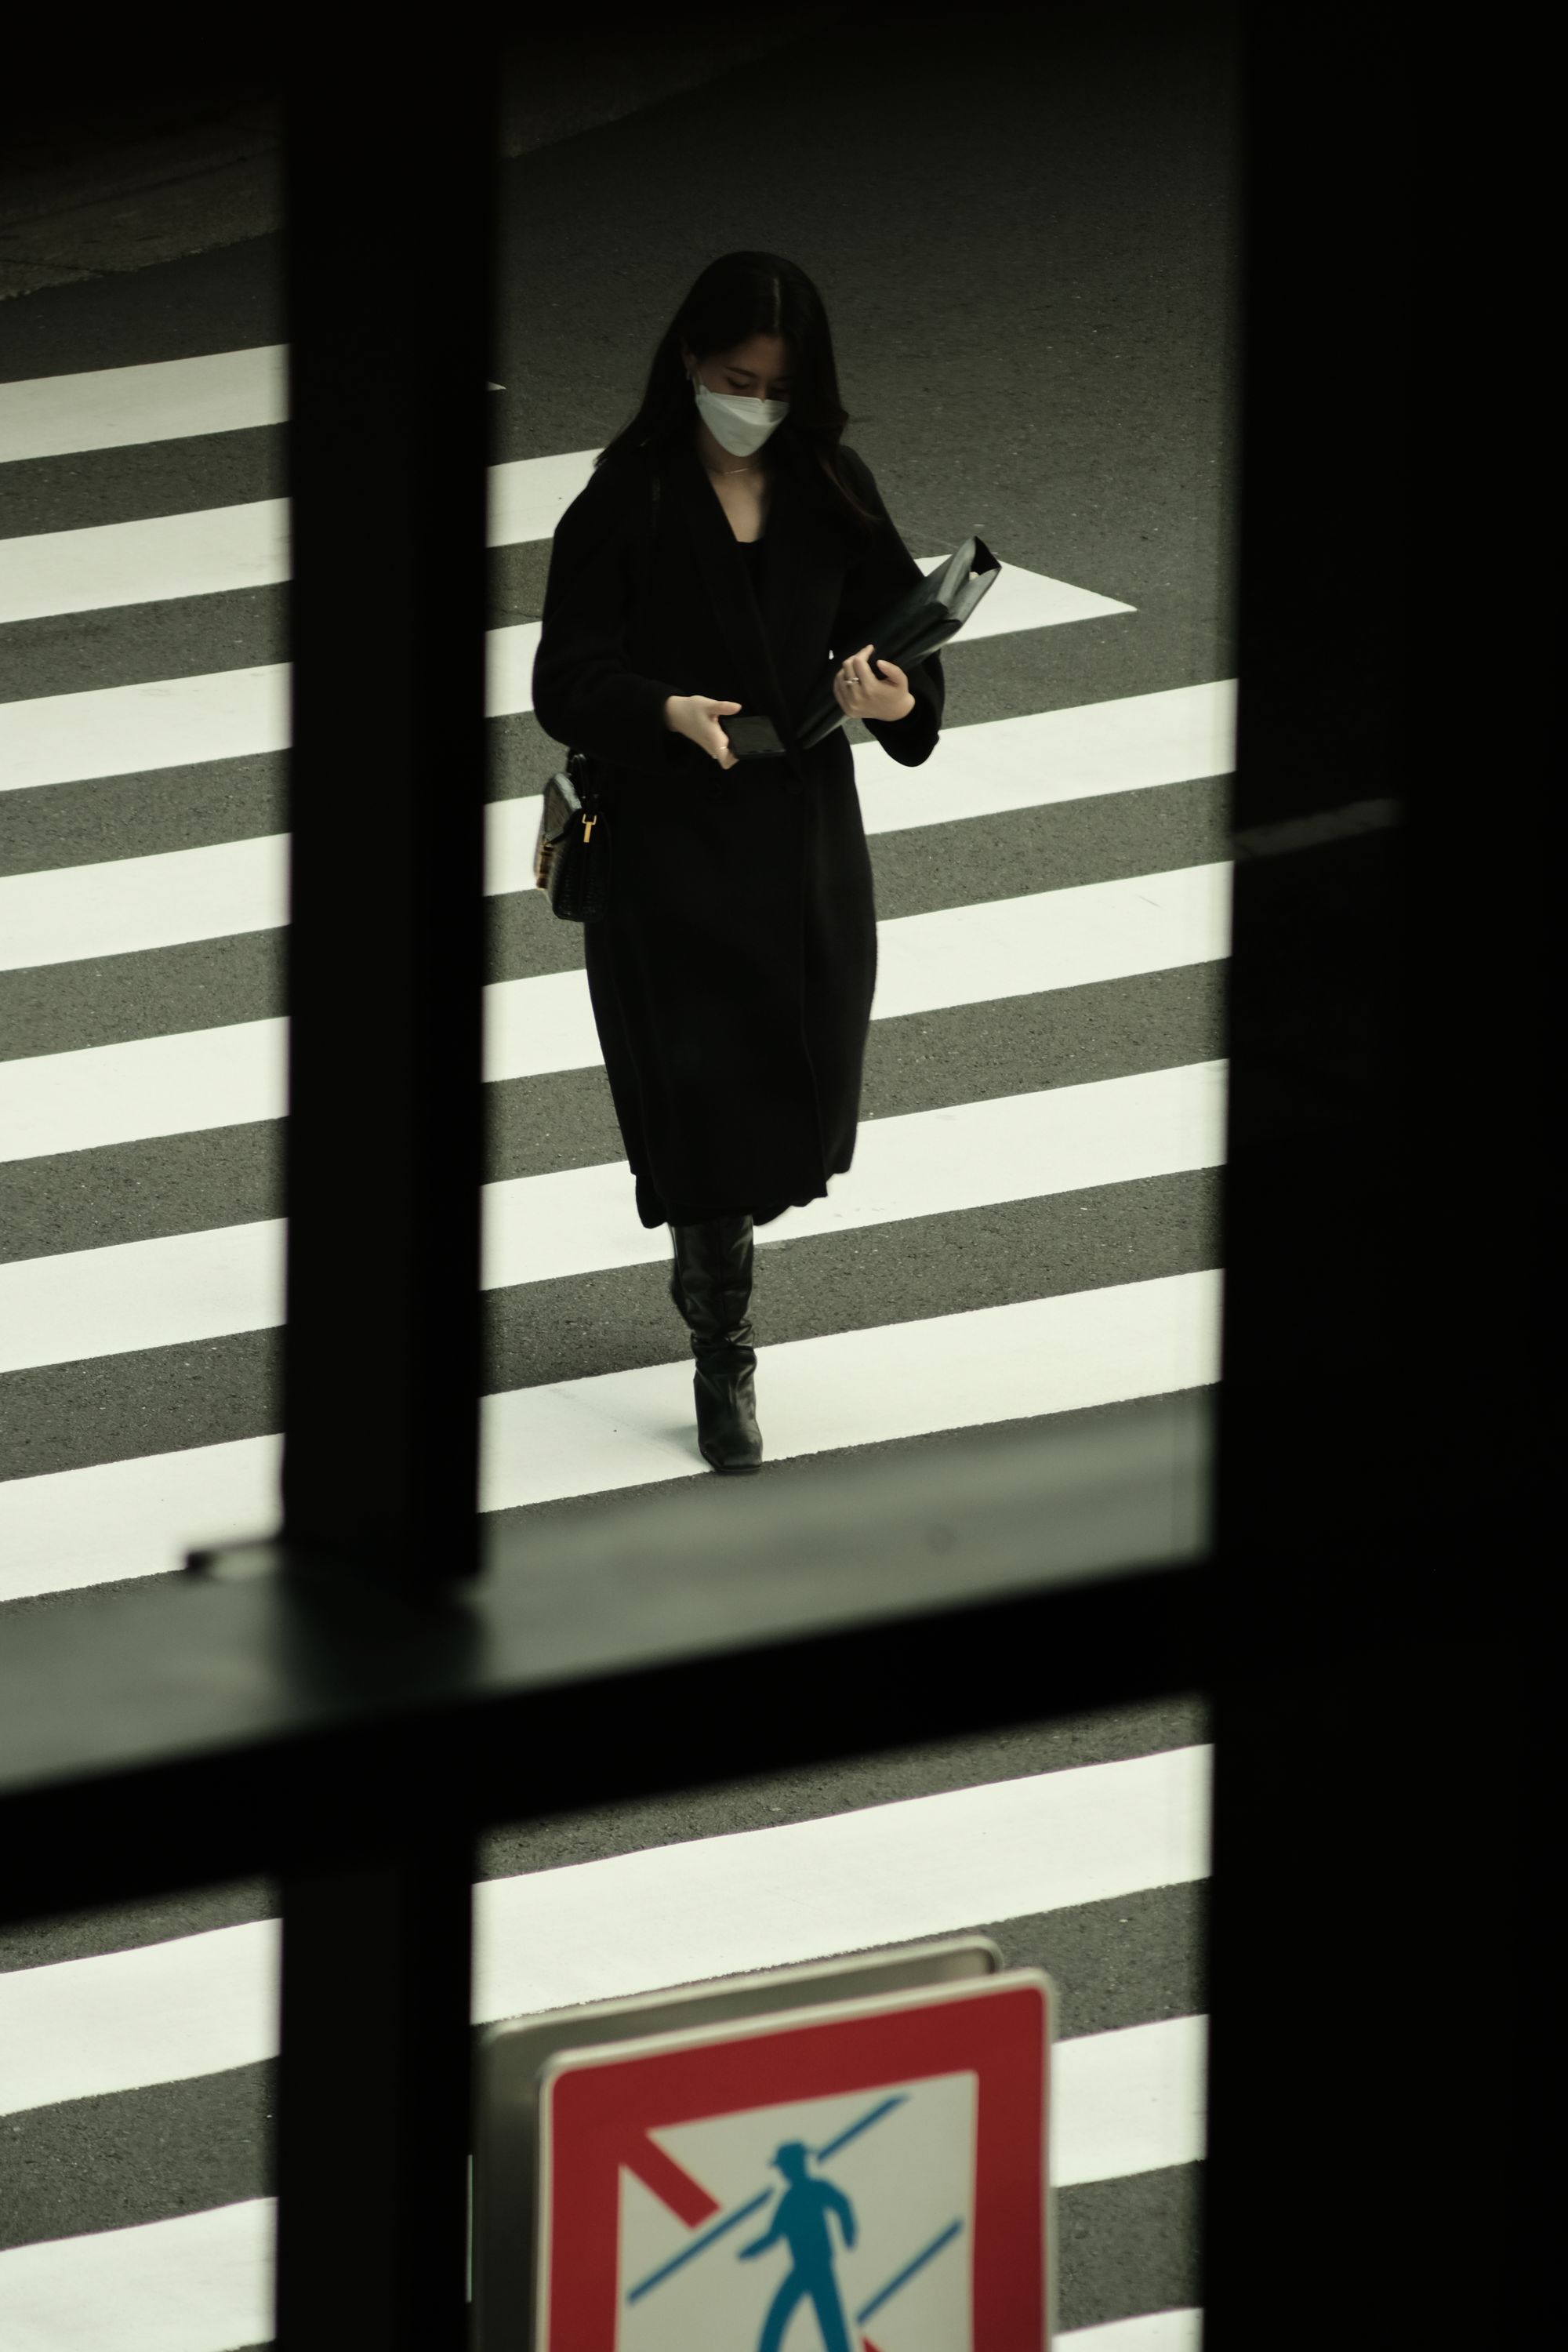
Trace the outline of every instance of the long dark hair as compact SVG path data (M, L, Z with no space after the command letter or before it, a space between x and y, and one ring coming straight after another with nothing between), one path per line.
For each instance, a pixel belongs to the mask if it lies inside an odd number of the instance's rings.
M875 530L880 520L857 499L845 476L837 448L849 416L840 399L830 331L821 296L807 274L791 260L773 253L744 250L721 256L700 271L656 349L640 407L633 418L594 458L595 467L633 446L646 449L657 465L668 445L692 429L693 400L680 347L683 341L699 360L739 345L755 334L780 336L793 356L789 414L778 433L791 433L811 452L845 512L864 530Z

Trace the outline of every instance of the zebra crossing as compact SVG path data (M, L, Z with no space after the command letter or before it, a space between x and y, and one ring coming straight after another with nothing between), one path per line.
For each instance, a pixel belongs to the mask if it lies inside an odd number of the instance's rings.
M879 976L872 1023L1107 981L1214 960L1228 939L1228 866L1210 865L883 920L879 925ZM21 1059L0 1073L1 1161L281 1117L285 1108L287 1060L285 1020L272 1018ZM584 975L579 969L488 984L484 995L483 1076L488 1084L588 1067L601 1061Z
M1015 1906L1028 1911L1197 1879L1206 1872L1209 1750L1197 1747L913 1800L819 1821L701 1840L479 1885L476 1897L474 2019L479 2022L814 1957L825 1930L845 1950L946 1931ZM183 1940L0 1976L0 2035L17 2056L0 2085L0 2115L52 2101L211 2073L276 2055L277 1921L217 1928ZM1072 2149L1121 2144L1125 2155L1181 2145L1193 2157L1195 2080L1187 2077L1179 2106L1125 2113L1064 2103ZM1124 2052L1152 2046L1166 2026L1151 2024L1111 2037ZM1097 2178L1089 2154L1063 2152L1073 2178ZM95 2025L107 2014L118 2021L112 2047L95 2047ZM636 1949L611 1931L630 1915L639 1922Z
M937 1110L892 1116L869 1122L836 1193L796 1212L788 1237L837 1232L1221 1163L1224 1137L1224 1066L1212 1063ZM286 1220L277 1219L72 1252L0 1266L0 1370L121 1353L282 1323ZM480 1284L487 1289L567 1278L609 1266L661 1262L668 1251L663 1232L643 1227L627 1202L623 1161L492 1182L484 1188ZM756 1235L759 1248L785 1238L765 1228Z
M1218 1276L1197 1272L806 1340L779 1341L770 1347L768 1453L777 1462L1173 1392L1217 1379L1221 1296ZM278 1525L282 1440L269 1435L11 1480L0 1491L9 1565L0 1584L1 1600L172 1570L186 1548L240 1540ZM677 1361L486 1395L480 1412L479 1511L490 1513L663 1484L696 1475L687 1448L671 1438L688 1418L689 1360Z
M1037 1933L1207 1875L1207 1746L1186 1743L851 1805L772 1826L727 1829L489 1875L477 1885L475 2021L998 1921ZM768 1458L783 1464L1203 1387L1217 1380L1221 1275L1211 1264L1060 1290L1026 1259L1006 1298L923 1315L889 1290L882 1319L840 1328L828 1295L817 1328L772 1342L760 1321ZM1129 1225L1166 1181L1219 1169L1225 1153L1225 1062L1209 1056L868 1115L849 1176L758 1235L760 1318L770 1268L890 1228L902 1257L933 1222L1116 1192ZM52 2114L129 2130L149 2090L247 2081L274 2055L279 1925L264 1916L58 1957L0 1954L0 2106L24 2147ZM1015 895L967 896L884 917L868 1065L929 1015L1036 1021L1069 995L1222 964L1228 950L1229 866L1211 856ZM1175 790L1223 783L1233 761L1235 681L1225 679L950 727L923 769L895 772L875 742L855 746L856 779L873 852L920 860L934 827L1005 819L1033 825L1095 799L1137 812ZM25 2352L233 2352L268 2339L272 2201L262 2194L73 2229L68 2194L53 2224L0 2239L0 2344ZM149 1378L162 1350L268 1329L282 1318L282 1218L186 1226L175 1203L159 1197L136 1239L0 1258L0 1376L89 1366L105 1380ZM287 1024L269 1016L80 1045L59 1045L0 1061L0 1161L48 1184L113 1182L118 1150L280 1119L285 1115ZM98 1459L0 1482L0 1605L174 1570L186 1549L275 1527L282 1441L269 1432ZM0 971L31 977L37 998L98 958L147 957L287 923L286 835L136 854L128 814L125 856L0 876ZM0 795L285 752L289 670L274 659L0 701ZM683 1331L670 1324L668 1358L493 1391L481 1401L481 1509L492 1515L706 1475L685 1434L690 1381ZM288 579L287 502L271 499L0 540L0 626L89 612L132 633L146 606L276 585ZM1060 2046L1053 2160L1064 2193L1189 2169L1203 2158L1204 2017L1189 2010L1076 2030L1070 1998ZM0 386L0 495L5 464L277 425L287 396L279 345ZM642 1284L666 1245L637 1223L624 1164L574 1153L569 1137L557 1165L485 1185L482 1280L500 1293L598 1277ZM485 1082L529 1082L601 1066L577 945L530 894L536 795L488 805L486 891L537 918L536 968L485 989ZM490 544L542 543L588 474L592 450L492 467ZM1055 628L1133 608L1010 562L966 637ZM1076 2352L1196 2352L1200 2315L1176 2307L1072 2326L1059 2340ZM489 632L490 716L526 715L537 621Z
M871 745L854 746L857 789L868 837L947 822L957 805L969 816L990 815L1194 781L1226 772L1236 724L1234 680L1010 719L976 722L941 740L923 766L889 777L870 762ZM270 835L0 878L0 970L67 962L279 927L288 920L288 836ZM485 886L488 896L532 887L532 852L539 814L538 793L486 804ZM1101 940L1108 926L1097 913L1091 935ZM14 776L0 771L0 791L16 787ZM1027 981L997 994L1025 993ZM1198 955L1226 952L1199 944Z

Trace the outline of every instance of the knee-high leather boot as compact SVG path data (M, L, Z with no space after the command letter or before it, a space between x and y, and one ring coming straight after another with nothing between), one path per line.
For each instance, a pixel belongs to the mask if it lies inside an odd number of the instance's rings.
M763 1460L763 1444L755 1415L754 1385L755 1352L748 1313L752 1282L752 1220L746 1215L670 1227L675 1254L669 1286L671 1298L689 1328L695 1361L694 1388L700 1449L714 1471L732 1473L756 1471Z

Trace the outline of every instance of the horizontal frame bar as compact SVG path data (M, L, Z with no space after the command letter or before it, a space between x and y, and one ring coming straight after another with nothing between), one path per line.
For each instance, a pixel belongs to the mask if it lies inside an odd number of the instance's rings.
M484 1583L442 1603L401 1599L342 1565L270 1542L205 1554L201 1571L16 1618L0 1663L0 1831L14 1859L0 1900L9 1918L257 1871L304 1870L381 1849L437 1780L444 1818L472 1832L498 1822L1194 1688L1206 1659L1212 1392L1197 1390L1118 1409L1072 1428L989 1430L958 1449L816 1467L811 1481L693 1481L694 1492L633 1499L553 1527L521 1519Z

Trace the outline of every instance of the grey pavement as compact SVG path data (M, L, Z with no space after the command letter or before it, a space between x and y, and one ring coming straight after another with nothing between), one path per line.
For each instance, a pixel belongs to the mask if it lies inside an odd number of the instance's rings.
M122 274L279 233L282 226L282 109L266 49L252 38L246 47L183 79L166 93L153 121L140 81L117 101L109 78L84 108L79 92L31 93L0 131L0 299L111 274ZM688 17L660 22L598 11L579 27L556 26L540 37L501 36L497 51L498 152L508 159L533 152L639 111L657 100L703 88L715 75L715 30ZM722 29L723 67L729 69L764 59L780 46L838 18L830 6L792 11L786 28L774 20Z

